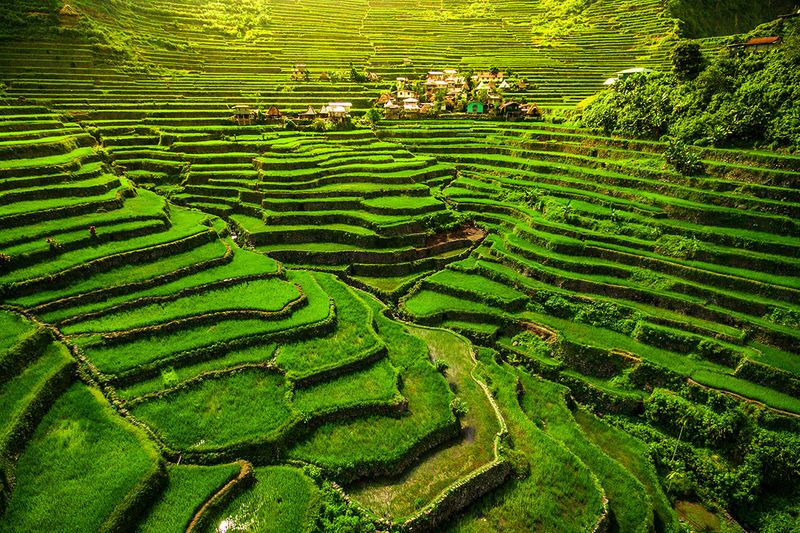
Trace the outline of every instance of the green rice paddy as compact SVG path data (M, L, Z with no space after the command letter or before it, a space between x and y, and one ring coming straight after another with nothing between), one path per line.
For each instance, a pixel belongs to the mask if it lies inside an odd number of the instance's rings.
M794 147L697 148L705 170L687 177L665 163L666 140L642 140L588 130L581 123L578 104L600 91L604 80L629 67L671 70L670 52L683 32L663 1L446 0L433 6L416 0L71 1L72 14L57 0L22 0L0 10L0 531L25 531L476 531L594 532L789 531L800 529L800 160ZM544 120L506 120L494 115L443 114L368 123L361 119L402 77L424 86L426 73L447 69L484 76L492 70L515 82L500 98L538 103ZM295 115L337 101L351 102L351 127L336 128ZM232 120L236 104L280 111L282 119ZM791 53L797 45L789 17L753 32L787 31L783 48L765 53ZM705 54L722 54L726 37L700 39ZM308 81L291 78L300 63L310 71ZM741 20L766 18L761 9Z

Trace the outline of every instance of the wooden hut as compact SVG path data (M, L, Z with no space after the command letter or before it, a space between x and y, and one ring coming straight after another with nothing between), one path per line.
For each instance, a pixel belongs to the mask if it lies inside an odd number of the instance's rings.
M398 119L400 116L400 106L393 102L395 101L390 100L383 105L385 118L390 119Z
M350 116L350 108L352 107L352 103L346 102L331 102L328 106L328 119L332 122L345 122Z
M277 107L273 105L268 110L266 114L267 121L277 121L281 119L282 115L280 111Z
M252 120L252 112L250 106L245 104L238 104L233 107L234 114L233 114L232 120L240 124L245 123L250 123Z
M498 109L499 113L505 120L510 121L516 121L521 117L522 113L520 104L516 102L510 101L511 102L506 102L500 105Z
M313 106L309 105L307 110L305 112L301 113L298 114L297 118L301 120L312 120L316 118L318 113L314 110Z

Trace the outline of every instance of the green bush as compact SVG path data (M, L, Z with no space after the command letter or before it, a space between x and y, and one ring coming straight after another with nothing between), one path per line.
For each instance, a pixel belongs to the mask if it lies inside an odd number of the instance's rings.
M664 153L665 161L677 171L683 175L690 176L697 175L703 173L705 168L697 152L689 147L682 141L674 139L670 139L669 143Z
M671 57L673 68L673 72L682 80L693 80L705 69L706 62L698 42L680 42L674 49Z

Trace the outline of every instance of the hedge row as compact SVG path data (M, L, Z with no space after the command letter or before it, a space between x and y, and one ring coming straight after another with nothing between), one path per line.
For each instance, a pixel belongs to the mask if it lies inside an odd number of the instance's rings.
M686 354L694 353L706 359L731 368L736 368L745 356L743 352L733 349L713 340L690 334L657 326L640 321L631 336L638 341L668 350Z
M562 360L569 367L585 375L603 378L609 378L619 375L623 370L632 366L638 366L640 359L616 350L609 350L592 346L580 344L560 338L553 350L553 355Z
M764 364L749 358L744 358L737 367L733 375L763 386L771 388L795 397L800 396L800 379L795 375L787 371L770 366Z

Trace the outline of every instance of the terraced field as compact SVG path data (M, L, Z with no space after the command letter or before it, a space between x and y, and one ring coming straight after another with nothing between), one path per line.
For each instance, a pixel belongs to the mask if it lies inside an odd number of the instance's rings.
M672 25L660 2L593 1L571 23L552 21L544 2L440 2L244 0L240 2L77 0L78 21L58 19L59 1L18 1L31 30L0 41L0 241L0 531L420 531L608 531L753 530L798 522L800 455L800 157L756 150L703 149L704 175L685 177L664 164L665 143L600 135L573 125L472 120L387 121L338 132L279 122L256 125L234 124L229 106L241 102L296 111L344 99L361 115L391 82L317 81L318 73L364 68L388 80L445 67L480 70L503 67L528 80L526 96L549 111L575 106L621 68L665 66ZM308 83L289 81L293 65L304 62L315 75Z

